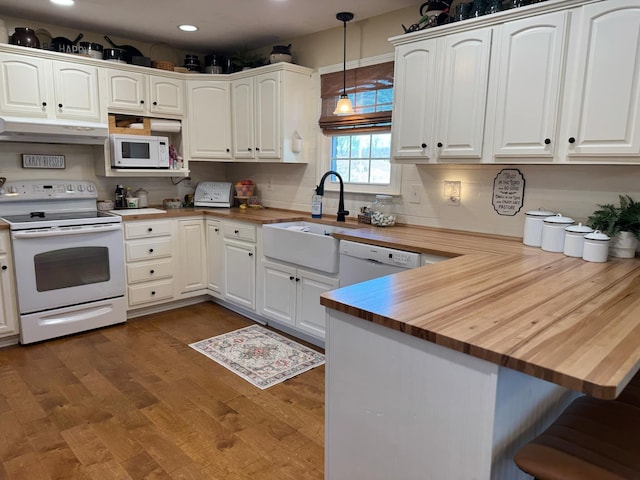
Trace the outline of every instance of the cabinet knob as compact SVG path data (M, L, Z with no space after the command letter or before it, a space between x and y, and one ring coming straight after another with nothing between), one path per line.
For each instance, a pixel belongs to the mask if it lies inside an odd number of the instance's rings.
M156 292L155 291L151 291L151 294L152 296L156 294Z
M153 253L154 251L153 247L152 249L151 247L149 250L149 253Z
M3 269L1 270L7 270L8 268L8 266L7 265L3 265L1 268Z
M59 103L58 106L59 109L62 109L63 108L63 104Z
M214 228L214 230L215 232L219 232L219 228Z
M437 145L438 148L442 148L443 146L444 145L440 142L438 142Z
M261 149L258 147L256 147L255 150L258 151Z
M288 277L291 279L289 280L294 280L295 277L293 276Z
M300 281L300 278L296 278L295 281L298 282Z
M151 228L150 226L148 229L148 232L152 232L153 230L152 226Z
M248 151L250 152L253 150L249 147L248 146Z
M42 102L42 107L46 107L47 106L47 102Z
M144 100L140 100L140 104L142 105L146 102Z
M248 254L249 257L253 256L253 254L254 253L250 252Z
M230 151L230 149L228 148L226 148L226 152L229 153Z
M237 230L234 230L235 235L236 234L239 234L239 230L235 229Z
M551 139L550 138L546 138L544 141L545 144L548 145L551 143Z
M155 272L156 271L152 269L151 271L150 269L150 274L154 274Z
M427 144L426 143L422 143L421 146L422 149L427 148Z
M576 139L574 137L570 137L568 140L570 144L571 144L575 143Z
M155 106L159 105L158 104L157 101L154 101L153 104Z

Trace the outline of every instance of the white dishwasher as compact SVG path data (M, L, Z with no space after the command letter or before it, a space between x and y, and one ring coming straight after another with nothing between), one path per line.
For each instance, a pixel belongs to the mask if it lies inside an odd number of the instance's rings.
M404 270L419 267L421 263L421 254L417 253L344 240L340 240L339 286L343 287L368 280L400 272Z

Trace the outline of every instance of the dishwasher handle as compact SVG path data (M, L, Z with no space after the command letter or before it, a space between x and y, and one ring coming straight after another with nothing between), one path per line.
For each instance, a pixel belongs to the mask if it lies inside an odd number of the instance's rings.
M12 233L12 237L16 239L33 239L47 237L53 237L86 234L96 234L111 231L121 230L122 228L120 224L116 224L112 225L101 225L74 227L63 227L57 228L17 231Z

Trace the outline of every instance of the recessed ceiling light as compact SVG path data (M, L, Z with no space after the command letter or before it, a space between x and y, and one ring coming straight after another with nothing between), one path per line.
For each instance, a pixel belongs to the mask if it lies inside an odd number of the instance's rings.
M178 28L183 31L190 32L197 31L198 29L198 27L193 25L185 24L181 25L179 25Z
M63 6L70 6L74 5L75 1L73 0L50 0L51 2L52 3Z

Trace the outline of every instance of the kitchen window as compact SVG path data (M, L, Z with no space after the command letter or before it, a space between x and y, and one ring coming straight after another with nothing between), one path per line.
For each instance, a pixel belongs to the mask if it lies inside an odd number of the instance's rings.
M325 170L336 170L345 181L345 191L367 193L399 193L399 168L391 163L391 125L393 101L393 62L385 62L349 69L346 73L346 93L353 104L355 113L347 116L332 115L338 99L343 92L343 74L342 70L321 75L322 114L319 123L329 145L329 154L325 156ZM337 184L336 178L330 177L332 184Z

